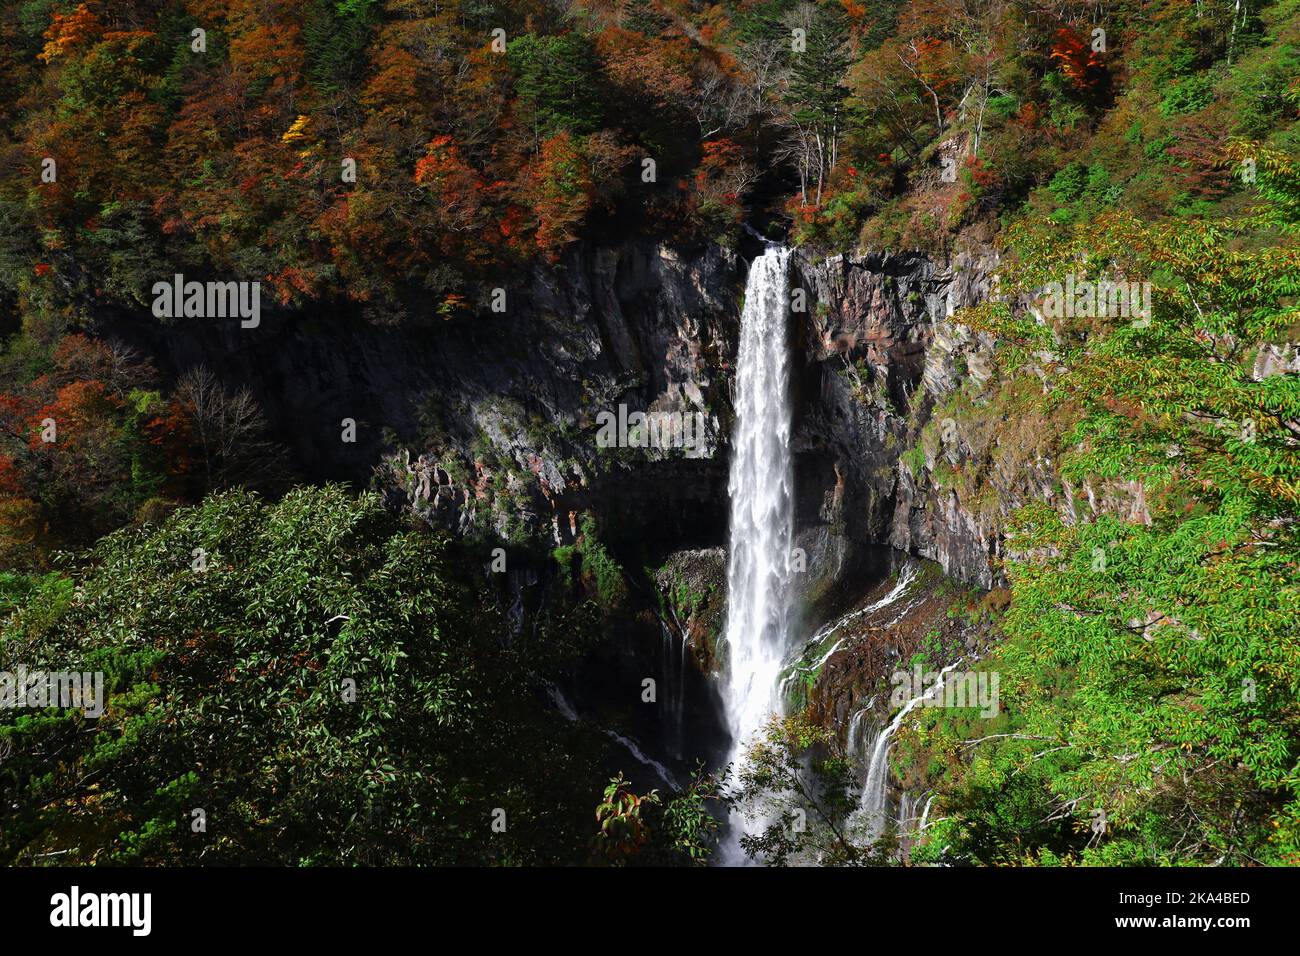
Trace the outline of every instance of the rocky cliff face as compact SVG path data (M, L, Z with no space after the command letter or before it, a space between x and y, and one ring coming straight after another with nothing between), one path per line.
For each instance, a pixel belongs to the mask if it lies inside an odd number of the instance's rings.
M540 265L506 284L506 310L452 321L433 318L397 328L375 328L350 316L268 313L258 329L118 319L105 321L104 333L139 345L172 375L204 362L230 387L250 386L305 474L368 482L377 463L380 488L434 525L508 544L572 542L584 512L594 512L611 535L671 551L725 545L731 392L746 256L714 246L686 254L649 241L630 241L618 247L574 246L557 265ZM805 593L815 603L826 598L866 544L886 544L934 560L955 578L987 588L997 583L1004 517L1023 500L1053 496L1052 467L1029 446L1010 456L1001 437L962 419L936 442L935 407L975 380L989 345L950 320L953 311L986 297L995 258L983 251L939 261L920 254L801 255L794 269L792 347L800 357L794 365L798 546L806 551ZM600 418L621 410L702 423L688 450L636 446L636 428L610 448L597 445ZM943 479L945 467L981 471L998 493L977 498ZM356 421L356 441L342 441L343 419Z
M227 384L251 386L305 473L366 482L378 461L380 487L435 525L507 543L572 542L584 512L593 512L615 536L661 543L664 551L725 545L727 441L732 417L730 394L745 266L741 253L712 246L687 254L645 239L612 248L575 245L558 264L537 267L505 283L506 311L451 321L432 317L422 326L382 329L343 315L266 314L260 328L108 320L105 333L139 344L172 374L204 362ZM1025 432L1011 441L977 413L948 419L943 407L952 396L969 393L976 406L991 344L951 321L952 312L987 296L995 257L978 249L942 260L920 254L796 255L793 284L798 545L807 553L806 595L818 602L868 543L884 543L937 562L949 575L983 588L998 584L1006 515L1028 500L1056 500L1064 510L1077 506L1072 493L1061 495L1046 443ZM618 416L620 409L702 423L690 449L597 446L601 414ZM342 441L343 420L356 421L356 441ZM1088 508L1104 493L1078 489ZM635 429L614 436L636 445Z
M251 387L305 473L365 482L378 461L380 486L435 525L508 543L573 541L582 512L594 512L614 536L661 542L665 551L725 545L727 459L732 376L745 267L741 253L712 246L689 254L637 239L615 248L574 246L558 264L537 267L505 284L507 310L448 322L432 316L422 327L379 328L342 315L265 314L260 328L107 320L104 333L139 345L173 375L204 362L228 385ZM880 542L933 560L965 583L996 584L1004 514L1027 499L1052 495L1051 467L1030 448L1008 457L998 437L962 421L936 444L934 407L978 378L988 346L948 317L987 295L994 257L979 251L940 262L920 254L796 256L794 305L796 468L798 545L807 553L806 593L818 601L853 563L860 546ZM635 427L615 433L627 447L598 447L601 414L619 416L641 412L703 425L686 450L638 447ZM942 481L945 461L990 475L999 500L977 499ZM356 421L356 441L342 441L344 419Z
M812 299L802 338L804 369L800 382L800 448L803 463L799 479L803 516L843 530L850 538L881 542L940 563L945 572L965 582L989 588L998 579L993 563L1000 548L996 527L971 504L935 485L930 470L908 465L936 406L978 368L991 345L951 321L952 312L986 298L996 258L984 252L958 255L943 263L922 255L883 253L802 260L801 274Z
M1075 488L1057 472L1060 438L1073 423L1071 408L1044 403L1041 372L1057 360L1051 352L1038 352L1024 370L994 378L992 339L952 320L953 312L989 298L997 257L989 250L976 250L941 261L918 255L876 254L803 260L801 276L815 301L802 324L803 369L798 418L805 465L799 476L803 520L808 527L841 528L848 540L875 541L938 563L946 574L966 584L989 589L1005 583L1002 559L1013 555L1007 530L1014 511L1033 502L1050 504L1070 523L1086 513L1110 512L1131 521L1150 521L1141 484L1119 481ZM1278 352L1263 360L1283 367L1294 356Z
M730 413L728 364L734 354L743 266L736 253L713 246L688 256L648 241L631 241L617 248L574 247L560 262L505 281L505 311L397 328L376 327L345 315L265 313L260 328L108 319L100 332L142 348L170 375L204 363L229 387L250 387L304 474L366 482L378 462L380 487L437 526L507 542L573 540L577 513L593 508L609 524L668 538L716 537L719 520L725 523L726 473L721 437ZM680 416L693 430L687 450L596 446L601 412L619 413L621 405L629 416L637 412ZM355 421L355 442L343 440L343 419Z

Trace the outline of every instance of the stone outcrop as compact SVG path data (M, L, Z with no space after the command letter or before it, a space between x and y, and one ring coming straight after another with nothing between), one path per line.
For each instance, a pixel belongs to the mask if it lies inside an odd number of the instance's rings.
M626 533L717 542L719 524L725 525L726 469L723 440L730 413L729 385L744 268L737 253L714 246L689 254L644 239L613 248L576 245L555 265L540 265L504 282L507 310L445 321L436 315L395 328L369 325L353 314L267 312L256 330L221 323L159 323L130 316L105 317L99 332L152 356L167 375L205 363L227 387L250 387L303 475L367 483L379 463L379 486L434 524L465 534L519 543L572 541L578 512L599 510L605 526ZM688 451L596 446L597 421L602 412L618 413L676 414L704 424ZM356 421L356 441L340 441L342 420Z
M850 540L881 542L939 563L947 574L986 588L996 583L995 560L1000 552L998 529L971 505L935 486L923 468L914 473L904 464L905 452L916 446L937 402L956 389L990 351L992 344L952 321L952 312L985 299L996 260L991 253L959 254L944 263L920 254L874 253L802 260L800 272L812 298L802 337L804 365L800 379L799 425L801 517L805 525L839 527Z
M506 283L507 312L389 327L370 326L351 315L293 315L268 310L260 327L108 319L104 333L140 346L172 375L203 362L229 387L250 386L305 474L366 482L379 462L378 486L436 526L507 543L571 543L581 513L594 510L611 536L659 543L663 552L725 545L732 376L745 267L742 253L713 246L687 253L644 239L614 247L574 246L555 265L540 265ZM984 587L997 583L1004 517L1017 504L1057 493L1050 462L1037 459L1033 448L1008 456L1000 437L961 421L942 449L922 440L936 403L977 376L990 345L951 320L952 312L987 296L994 256L980 250L941 260L914 252L796 257L793 283L803 291L804 311L793 313L797 534L810 573L800 578L815 603L854 562L857 548L879 542L937 561L948 574ZM700 417L702 432L690 451L597 446L598 416L617 413ZM984 470L998 494L995 508L935 479L941 455ZM339 440L342 420L357 422L355 443Z

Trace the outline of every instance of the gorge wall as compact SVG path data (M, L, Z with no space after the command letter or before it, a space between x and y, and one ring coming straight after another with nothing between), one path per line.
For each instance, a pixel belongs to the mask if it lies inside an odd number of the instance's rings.
M507 310L462 321L429 320L399 327L368 326L347 315L300 315L268 311L257 329L107 319L100 333L134 344L173 376L203 360L229 388L250 387L302 469L377 486L391 503L477 544L486 568L490 547L503 546L512 555L502 597L518 630L555 585L549 552L595 534L641 587L633 587L610 642L565 689L580 710L599 712L640 738L669 736L600 690L675 669L674 720L706 725L717 718L698 702L716 657L726 604L727 478L741 297L755 241L735 250L712 246L689 254L640 239L611 248L575 245L554 265L540 265L506 285ZM796 545L805 551L806 573L796 576L803 634L848 611L891 568L888 547L935 562L947 577L984 590L999 584L1005 518L1021 502L1054 495L1050 461L974 414L940 430L935 411L954 394L978 389L980 364L992 345L952 321L952 312L986 297L995 258L987 249L939 260L917 253L816 254L800 249L791 261ZM879 619L824 661L809 701L835 727L867 704L897 661L906 658L942 609L932 594L940 579L928 574L924 618L890 629ZM698 417L705 425L692 449L597 446L599 415L636 412ZM944 477L954 470L980 475L979 495ZM355 443L339 440L345 417L357 422ZM952 654L968 638L946 627ZM697 712L682 716L688 696Z
M715 547L725 542L727 442L732 420L733 363L746 260L757 250L711 246L689 253L640 239L613 248L576 245L555 265L541 265L505 284L507 311L447 323L436 317L402 327L375 327L343 314L310 315L267 310L259 329L105 318L100 333L139 347L172 376L203 362L229 387L249 386L301 468L365 484L378 461L379 486L435 525L509 542L572 542L581 512L595 511L613 536L660 540L668 550ZM1053 496L1050 462L1037 460L1032 447L1007 456L990 428L958 420L942 442L926 441L936 403L979 380L979 364L991 345L950 320L953 311L985 298L995 257L979 249L941 260L915 253L795 254L792 284L803 290L803 311L793 312L798 545L806 550L813 595L852 563L855 546L879 542L935 561L958 580L985 587L997 584L1002 521L1021 502ZM694 451L596 446L597 415L638 412L701 416L705 432ZM985 476L998 495L973 501L937 476L945 462ZM340 440L340 422L356 420L356 442Z
M934 480L935 461L914 455L937 404L961 386L972 362L987 354L992 345L951 321L952 312L985 299L996 258L984 251L940 261L918 254L877 253L802 259L802 271L813 301L802 343L804 362L798 418L805 465L799 475L806 517L815 512L828 527L841 528L850 539L887 543L897 549L936 561L949 576L987 589L1000 579L995 564L1001 548L998 524ZM973 443L957 429L950 451L971 453ZM1030 483L1024 474L1006 475L1008 491Z
M492 290L482 289L483 309L473 318L445 322L435 315L398 327L369 326L352 315L292 313L267 309L256 330L225 324L158 323L121 315L106 317L97 331L149 354L170 377L205 362L229 389L250 388L302 472L365 484L374 478L395 503L402 501L437 527L513 542L573 540L568 514L592 508L628 531L689 539L701 528L721 533L715 512L726 496L726 469L719 453L728 416L729 359L735 352L738 286L744 267L735 253L714 246L688 256L649 242L633 241L616 248L572 247L561 261L503 281L507 310L495 314L486 306ZM705 425L701 448L689 457L633 448L597 449L594 439L597 414L622 404L630 411L701 412ZM340 440L340 422L347 417L357 422L355 443Z

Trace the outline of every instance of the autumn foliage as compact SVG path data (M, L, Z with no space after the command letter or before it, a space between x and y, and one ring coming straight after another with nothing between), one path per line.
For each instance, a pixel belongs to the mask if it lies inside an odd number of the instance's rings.
M90 10L87 4L83 3L70 13L53 12L51 24L45 32L46 45L37 57L47 63L90 44L104 32L103 26L96 14Z
M33 567L43 565L50 547L83 545L151 510L156 503L187 501L228 483L204 469L212 457L204 436L227 424L213 420L210 407L195 407L193 389L179 389L168 398L159 389L156 371L133 352L81 334L66 335L50 350L48 370L0 393L0 553L11 566ZM273 452L256 430L256 408L244 412L242 441L252 453ZM225 393L209 388L207 406Z
M487 289L535 261L557 261L573 242L648 234L685 245L736 239L742 222L776 215L800 242L857 243L867 220L885 216L882 235L916 246L992 218L998 205L1024 202L1084 143L1137 62L1150 65L1155 98L1140 109L1170 112L1172 129L1141 134L1169 144L1140 144L1173 161L1161 200L1178 191L1199 200L1225 195L1215 117L1184 119L1202 105L1191 86L1168 105L1160 97L1184 89L1177 76L1223 56L1236 64L1261 34L1252 8L1237 21L1220 10L1178 3L1117 3L1104 18L1077 4L1021 4L1005 0L845 0L694 5L667 0L439 0L248 0L85 1L0 10L0 115L5 161L0 164L0 287L52 321L79 323L103 307L144 307L151 283L179 262L214 275L259 280L267 298L290 308L338 302L376 322L409 321L425 302L430 314L471 315ZM1263 128L1271 121L1257 110L1297 114L1296 80L1283 67L1240 87L1260 101L1231 122ZM965 186L957 187L939 157L955 158ZM34 174L46 158L58 165L55 179ZM196 29L205 30L206 49L193 49ZM1113 50L1097 42L1102 19ZM1123 47L1139 31L1143 47Z
M1058 30L1050 54L1051 58L1057 62L1061 70L1078 89L1089 89L1096 86L1104 69L1103 57L1086 42L1071 27L1063 27Z

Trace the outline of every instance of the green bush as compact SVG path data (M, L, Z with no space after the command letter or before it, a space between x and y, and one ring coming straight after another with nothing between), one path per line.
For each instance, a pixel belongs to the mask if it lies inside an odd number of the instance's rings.
M403 526L372 494L354 498L340 488L297 489L274 505L247 493L227 493L175 512L159 526L121 531L101 540L74 581L37 587L7 579L7 602L19 604L0 632L0 669L102 670L107 687L107 711L93 723L78 710L0 710L0 733L14 745L0 775L0 862L65 862L284 864L548 862L581 860L592 781L567 750L577 730L534 701L526 677L531 665L501 647L499 623L480 592L459 578L448 541ZM493 834L490 814L499 806L510 816L507 834ZM192 809L203 808L208 829L194 833ZM192 570L196 548L206 554L206 571Z
M1061 203L1069 203L1078 199L1083 193L1088 184L1088 168L1075 160L1056 173L1048 185L1048 189L1056 200Z
M1169 117L1196 112L1207 106L1214 97L1213 80L1209 74L1202 73L1180 81L1167 91L1159 104L1158 109L1162 116Z

